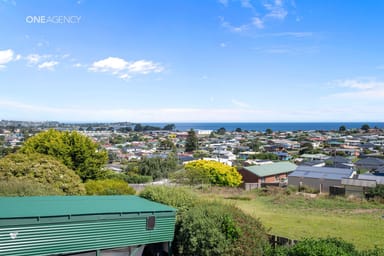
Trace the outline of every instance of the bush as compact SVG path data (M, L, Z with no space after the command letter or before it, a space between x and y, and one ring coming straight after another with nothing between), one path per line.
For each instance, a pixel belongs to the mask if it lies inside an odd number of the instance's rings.
M15 154L10 154L0 160L0 180L11 183L6 187L11 190L23 193L28 191L28 195L36 194L30 190L38 184L43 188L35 192L39 195L45 191L49 194L66 195L80 195L85 193L85 190L80 178L76 173L54 158L50 156L39 154L25 154L17 153ZM20 184L25 182L25 188Z
M178 209L175 234L175 239L173 245L173 252L177 255L263 255L268 245L266 232L260 221L250 216L245 214L240 210L232 205L225 204L218 202L211 202L199 200L195 194L183 188L177 187L151 186L145 188L140 194L140 196L153 201L170 205Z
M291 247L279 247L275 249L268 253L269 256L278 256L282 255L291 256L356 256L360 253L355 249L354 245L343 240L338 238L322 238L316 239L312 238L308 238L304 240L297 243Z
M131 195L136 193L134 189L128 185L125 181L121 180L111 179L106 179L104 180L90 180L85 183L85 187L86 189L87 195Z
M240 185L242 181L242 177L239 172L237 172L236 168L217 162L213 161L203 160L198 160L196 161L190 162L185 165L186 175L186 179L192 184L207 182L214 185L225 186L236 187Z
M228 255L233 241L240 235L240 231L236 227L233 220L229 214L225 212L220 204L204 203L194 207L185 213L178 223L175 235L174 244L176 248L175 253L178 255L194 255L205 256Z
M198 197L190 191L180 187L153 186L147 186L142 192L141 190L140 196L149 200L169 205L178 209L178 215L187 210L191 208L199 202Z
M152 182L153 180L154 179L150 176L144 176L133 173L126 173L128 174L122 173L117 173L113 171L108 171L107 173L106 171L105 179L112 179L123 180L128 183L135 184L139 184Z
M51 186L28 180L23 180L15 178L10 180L4 181L5 180L0 181L0 196L38 196L59 195L65 195L63 191L57 188Z

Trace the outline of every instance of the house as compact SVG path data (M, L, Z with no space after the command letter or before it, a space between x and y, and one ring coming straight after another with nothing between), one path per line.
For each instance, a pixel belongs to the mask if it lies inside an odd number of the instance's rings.
M344 178L351 178L355 175L355 171L351 169L341 168L322 167L302 166L298 166L292 173L288 175L288 185L292 185L298 187L299 189L305 186L317 190L321 193L329 193L329 188L333 186L341 186L341 180Z
M363 158L357 161L355 164L356 165L358 169L362 170L362 169L366 170L373 171L383 166L384 166L384 160L379 158L369 157L365 158Z
M260 187L267 184L277 184L286 180L288 174L295 170L297 166L292 163L283 161L285 162L279 162L267 164L249 166L241 168L237 171L243 176L243 187L247 190Z
M364 179L360 177L356 178L358 179L342 179L342 186L343 184L345 190L345 194L347 197L351 197L364 198L366 193L372 188L376 187L376 183L377 184L375 180Z

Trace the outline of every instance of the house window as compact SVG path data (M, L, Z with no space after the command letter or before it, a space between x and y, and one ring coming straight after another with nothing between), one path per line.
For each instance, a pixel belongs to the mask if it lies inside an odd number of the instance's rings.
M275 180L278 181L280 180L279 175L275 175Z

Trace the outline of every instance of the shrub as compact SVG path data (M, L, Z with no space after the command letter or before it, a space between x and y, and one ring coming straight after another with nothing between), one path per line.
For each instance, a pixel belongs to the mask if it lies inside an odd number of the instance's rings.
M213 161L203 160L198 160L196 161L190 162L185 165L186 174L186 178L193 184L197 182L200 183L204 182L208 182L215 185L225 186L236 187L242 183L242 177L239 172L237 172L236 168L217 162Z
M291 256L356 256L360 253L355 249L354 245L343 240L338 238L320 238L316 239L312 238L308 238L304 240L297 243L291 247L279 247L275 249L268 253L269 256L278 256L282 255Z
M125 181L121 180L111 179L106 179L104 180L90 180L85 183L85 187L86 189L87 195L131 195L136 193L134 189L128 185Z
M190 191L180 187L153 186L147 186L142 192L141 190L140 196L149 200L169 205L178 209L178 215L185 211L191 208L199 202L197 196Z
M175 239L173 245L173 252L178 255L262 255L267 247L267 237L266 232L260 221L250 216L245 214L235 206L218 202L212 202L199 200L192 192L180 187L151 186L145 188L139 195L145 198L154 201L170 205L178 209L175 234Z
M29 180L24 180L15 178L6 181L4 180L0 181L0 196L38 196L59 195L64 195L63 191L59 189L54 187Z
M26 154L16 153L14 154L10 154L0 160L0 180L7 182L11 182L14 187L12 189L11 185L7 186L9 189L17 191L23 191L21 183L25 182L25 191L29 191L28 193L30 196L32 192L30 189L38 184L44 188L35 193L39 194L45 191L50 195L55 194L59 195L63 194L68 195L80 195L85 193L85 190L80 178L76 173L54 158L50 156L39 154Z

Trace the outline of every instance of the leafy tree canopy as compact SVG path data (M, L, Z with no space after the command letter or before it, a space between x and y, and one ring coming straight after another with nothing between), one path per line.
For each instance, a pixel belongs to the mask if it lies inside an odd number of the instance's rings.
M18 153L14 154L10 154L0 160L0 180L6 182L12 183L15 186L8 189L26 193L25 195L36 195L31 188L36 188L37 184L43 188L36 191L37 195L44 195L45 192L50 195L54 194L59 195L80 195L85 193L84 187L78 175L74 171L70 169L53 157L36 153L34 154L26 154ZM25 187L21 186L24 181L25 183Z
M196 161L190 162L185 165L186 177L193 183L197 181L202 182L208 182L216 185L225 186L236 187L241 184L242 180L242 176L237 172L236 168L217 162L213 161L203 160L198 160Z
M191 152L198 149L198 139L196 134L194 130L192 128L188 133L186 140L185 149L186 152Z
M108 155L106 151L99 149L99 145L91 140L90 138L75 131L70 132L66 131L64 132L52 129L39 133L28 139L22 147L20 152L27 153L39 153L53 156L73 170L80 176L82 180L93 179L98 179L103 177L103 173L102 168L108 160Z

